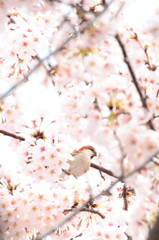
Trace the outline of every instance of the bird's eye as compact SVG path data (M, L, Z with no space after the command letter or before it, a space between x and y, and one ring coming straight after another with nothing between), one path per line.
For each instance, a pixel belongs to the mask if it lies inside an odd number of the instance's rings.
M96 154L96 153L95 149L91 148L90 149L91 151Z

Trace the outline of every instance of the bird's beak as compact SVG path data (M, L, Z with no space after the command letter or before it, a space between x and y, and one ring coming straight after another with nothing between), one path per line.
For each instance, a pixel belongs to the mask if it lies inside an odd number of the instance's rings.
M96 156L97 156L97 153L94 153L91 157L91 159Z
M93 156L93 157L97 156L97 152L95 152Z

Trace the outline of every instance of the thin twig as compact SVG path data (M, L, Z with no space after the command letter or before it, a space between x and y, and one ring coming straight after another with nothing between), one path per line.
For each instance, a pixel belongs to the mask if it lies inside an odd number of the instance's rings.
M79 234L73 238L69 239L72 240L75 238L81 237L82 235L82 233Z
M17 139L21 141L25 141L25 138L22 137L12 133L2 130L0 130L0 133L7 136Z
M89 213L98 214L103 220L105 217L105 216L99 212L93 209L91 209L86 207L82 209L81 212L91 212ZM64 214L66 214L72 211L74 209L65 209L64 212Z
M121 142L117 134L116 135L116 131L114 131L114 135L119 144L119 146L121 153L122 157L121 158L121 174L124 178L124 160L126 156L126 153L125 155L124 150Z
M154 71L155 69L154 70L150 63L149 58L147 51L147 48L146 47L144 48L141 43L139 39L137 34L135 33L134 32L135 36L134 40L136 40L143 51L144 51L146 58L145 64L147 64L150 71Z
M86 208L84 208L80 211L89 212L94 214L98 214L103 220L105 217L105 216L99 212L93 209L91 209L84 207Z
M115 37L118 42L119 45L122 51L124 58L124 60L128 68L134 84L140 97L140 99L144 108L148 110L148 107L146 101L143 96L136 77L131 65L128 59L127 53L126 52L125 47L121 41L120 36L119 38L119 34L118 33ZM155 130L151 120L149 120L148 123L147 123L150 129Z
M103 176L101 171L99 171L101 177L105 182L105 177Z

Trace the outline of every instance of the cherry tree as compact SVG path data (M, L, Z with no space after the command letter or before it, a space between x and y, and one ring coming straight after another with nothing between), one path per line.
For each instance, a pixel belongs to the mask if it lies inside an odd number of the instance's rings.
M0 109L1 118L0 135L1 148L0 155L0 239L5 240L75 239L102 240L106 239L113 240L157 240L158 228L159 158L159 74L158 70L159 58L159 29L158 25L159 5L156 1L130 0L101 0L61 0L38 0L18 1L2 0L0 11ZM86 145L94 146L98 155L92 159L90 170L83 175L77 178L67 172L69 168L68 159L73 160L71 153ZM62 171L66 173L65 177L61 178Z

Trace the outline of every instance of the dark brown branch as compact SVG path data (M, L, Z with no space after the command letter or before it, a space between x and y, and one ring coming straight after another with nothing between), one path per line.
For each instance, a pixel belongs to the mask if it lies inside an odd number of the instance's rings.
M126 233L124 234L127 236L127 240L132 240L132 237L130 236Z
M124 206L124 210L128 211L128 207L127 198L127 191L126 184L124 184L123 189L123 194Z
M99 212L95 210L87 208L84 208L80 211L89 212L94 214L98 214L103 220L105 217L105 216Z
M143 96L136 77L131 65L128 59L127 53L126 52L125 47L121 41L120 36L119 38L119 34L118 33L115 37L118 42L119 45L122 51L124 58L124 60L128 68L134 84L140 97L140 99L144 108L148 110L148 107L146 101ZM148 123L147 123L150 129L155 130L151 120L149 120Z
M99 106L98 100L99 99L95 98L94 102L93 102L95 110L99 111L101 114L101 110Z
M25 141L25 138L22 137L12 133L2 130L0 130L0 133L7 136L17 139L21 141Z
M159 238L159 216L158 216L156 221L153 227L150 231L149 236L147 240L158 240Z
M130 187L126 187L126 184L124 184L122 191L119 195L119 198L123 198L124 203L123 208L124 210L128 211L128 199L127 201L128 197L134 196L132 195L136 196L135 191L136 190Z
M102 4L104 8L108 7L108 5L105 0L102 0Z
M159 163L158 163L152 159L151 161L156 165L159 166Z
M118 179L118 177L113 174L113 172L102 167L93 163L91 163L91 167L92 167L98 170L107 174L108 175Z
M82 233L79 234L73 238L69 239L72 240L75 238L81 237L82 235Z

